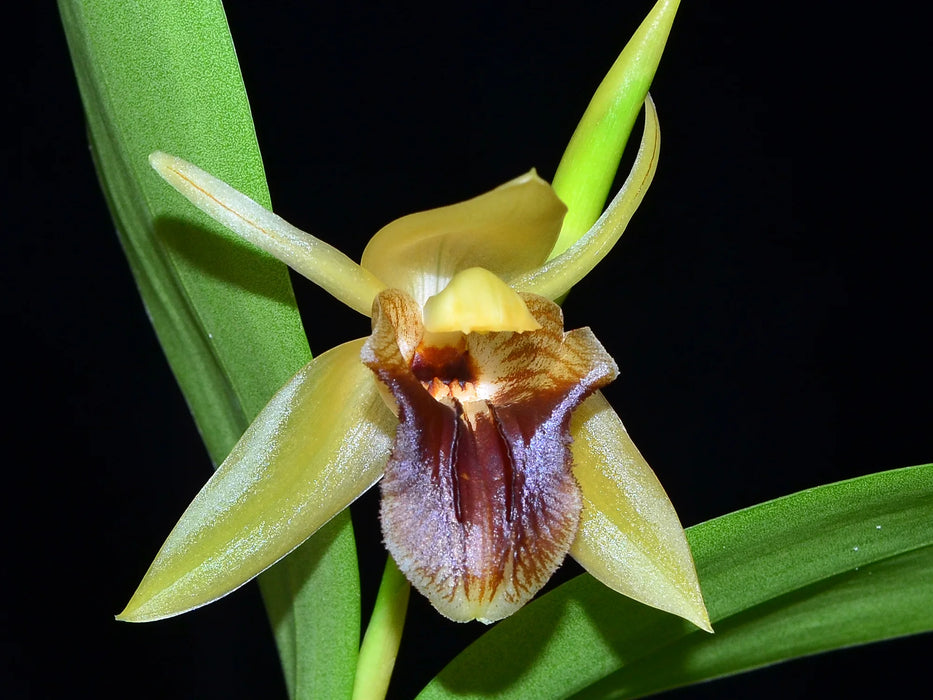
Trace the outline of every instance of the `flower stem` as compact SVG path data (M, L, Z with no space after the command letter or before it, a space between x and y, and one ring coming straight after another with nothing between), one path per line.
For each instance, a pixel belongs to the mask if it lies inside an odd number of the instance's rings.
M392 674L403 630L410 590L409 584L390 555L387 560L371 618L361 645L353 691L353 700L377 700L385 697Z

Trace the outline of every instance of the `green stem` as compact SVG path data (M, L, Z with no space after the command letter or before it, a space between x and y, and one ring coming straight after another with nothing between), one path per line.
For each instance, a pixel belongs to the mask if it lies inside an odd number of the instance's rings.
M353 700L378 700L385 697L392 674L403 630L410 590L410 586L390 555L387 560L371 618L361 645L353 691Z

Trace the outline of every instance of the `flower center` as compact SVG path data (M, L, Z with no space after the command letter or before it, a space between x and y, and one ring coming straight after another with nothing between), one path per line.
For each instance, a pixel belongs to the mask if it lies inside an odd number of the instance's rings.
M421 341L412 359L411 370L428 393L436 400L451 398L462 402L475 401L479 399L476 385L477 375L469 353L466 347L465 336L458 333L459 337L454 344L436 345Z
M411 370L428 393L437 401L452 400L462 403L487 399L477 387L478 372L468 349L467 334L480 333L523 332L537 330L542 327L530 312L521 296L493 273L483 268L475 267L457 272L444 289L427 300L422 310L424 334L411 360Z

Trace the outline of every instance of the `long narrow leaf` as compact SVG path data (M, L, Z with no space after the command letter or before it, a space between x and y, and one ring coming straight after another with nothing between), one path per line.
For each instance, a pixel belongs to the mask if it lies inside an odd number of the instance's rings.
M727 619L720 624L715 637L703 639L694 634L612 674L576 696L582 698L631 698L731 674L798 657L858 644L927 631L933 628L933 546L925 546L821 581Z
M584 696L625 698L833 648L933 629L933 464L877 474L804 491L695 526L687 531L716 635L708 635L679 620L616 595L585 574L565 584L491 630L454 660L420 695L424 698L477 697L494 694L499 698Z
M334 518L303 545L261 576L259 580L284 670L286 684L291 698L348 698L352 692L359 646L360 612L360 588L353 531L346 514Z
M150 317L214 462L220 462L250 421L272 395L310 356L284 265L242 243L198 211L163 182L148 166L148 153L162 149L196 162L268 206L269 198L247 99L221 2L156 1L126 4L101 0L60 0L59 5L83 100L95 162L125 250ZM344 514L326 532L266 574L265 590L292 695L310 694L316 682L335 695L350 693L359 635L359 585L349 518ZM320 590L341 590L339 598L329 598L327 610L319 609Z

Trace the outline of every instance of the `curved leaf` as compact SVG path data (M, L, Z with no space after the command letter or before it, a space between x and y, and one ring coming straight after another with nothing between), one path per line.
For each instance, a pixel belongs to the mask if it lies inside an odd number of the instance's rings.
M680 620L613 593L585 574L545 595L485 634L447 666L418 697L427 698L478 697L492 695L502 698L586 696L626 698L832 648L933 629L933 464L875 474L804 491L706 522L687 530L716 635L709 635Z
M718 625L716 637L704 640L692 635L611 675L575 696L582 698L623 698L638 697L675 687L703 681L798 657L892 637L929 631L933 626L933 547L925 546L818 582L729 618Z
M148 155L158 149L171 149L221 173L255 200L270 204L247 98L220 2L179 3L166 0L143 4L88 1L60 3L87 118L95 162L126 253L163 348L183 390L213 459L219 463L250 421L281 384L310 359L285 267L247 246L178 197L149 166Z
M221 3L217 0L194 3L160 0L143 3L117 3L100 0L60 0L59 6L86 114L94 158L123 246L154 327L214 461L219 463L266 400L310 358L284 265L240 242L176 195L147 164L148 153L162 148L199 162L266 206L269 200L247 98ZM313 543L265 574L278 640L301 640L280 648L288 680L295 679L303 657L319 656L316 674L328 688L342 676L344 695L351 691L359 631L359 587L352 536L343 535L326 547ZM331 629L318 650L313 605L319 587L339 587L344 594L330 602L326 614L341 622L339 629ZM332 527L350 533L349 515L342 515ZM290 614L280 614L292 601L290 589L300 590ZM312 568L315 572L314 587L305 576Z
M354 683L359 645L360 613L360 583L356 560L356 547L353 529L349 522L348 510L326 524L312 537L258 579L274 634L290 698L348 698Z

